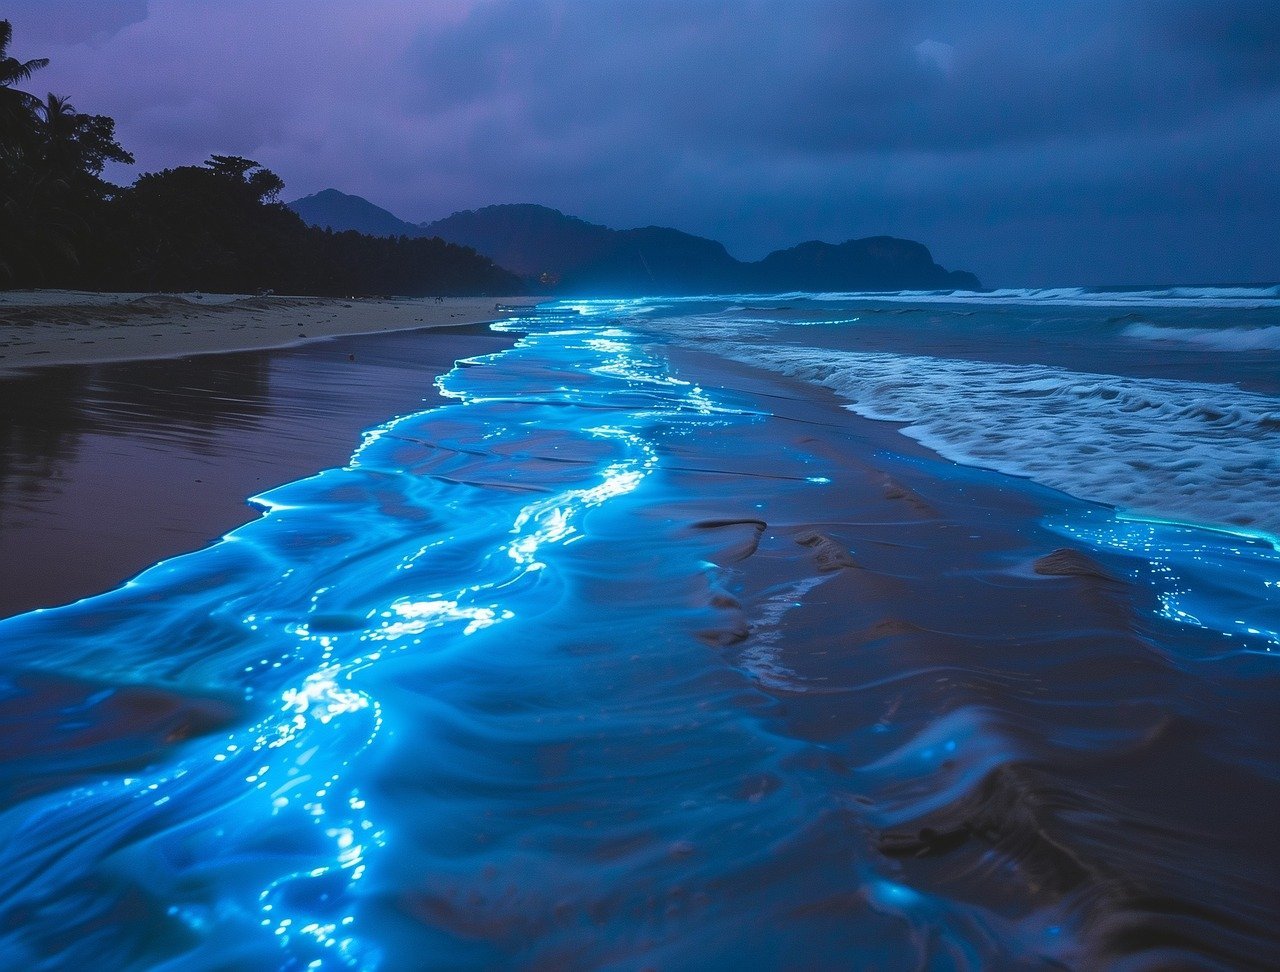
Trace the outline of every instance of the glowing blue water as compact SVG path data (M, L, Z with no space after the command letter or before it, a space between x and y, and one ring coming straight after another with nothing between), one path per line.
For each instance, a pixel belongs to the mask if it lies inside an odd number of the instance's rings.
M646 550L606 553L613 535L629 536L637 504L610 509L642 487L659 465L652 437L744 418L717 406L696 386L671 376L623 330L552 325L495 358L464 361L440 383L457 405L400 419L370 432L350 464L256 497L267 513L209 549L158 565L113 594L10 620L0 628L9 667L47 667L99 680L242 693L263 717L221 736L190 743L163 769L100 779L11 811L3 895L10 915L52 896L75 908L74 879L102 866L132 872L165 903L167 915L200 936L237 930L235 951L260 963L262 940L282 949L289 967L374 964L378 957L359 922L359 904L371 859L384 869L406 850L391 846L378 805L361 784L361 767L391 758L385 696L403 678L471 678L477 670L524 680L524 705L573 690L545 627L572 622L571 638L583 653L625 624L636 634L636 667L649 667L656 637L653 592L593 575L610 558L624 575L636 562L662 558L673 584L707 586L712 568L698 543L670 541L656 522ZM58 930L38 922L10 936L9 948L36 961ZM702 606L662 612L659 629L715 625ZM654 730L634 701L604 733ZM448 766L448 745L440 745L440 776L486 774L479 766ZM466 801L454 798L438 809L443 817L471 813ZM92 939L71 946L63 959L99 954ZM576 718L609 719L583 699ZM121 954L145 945L112 943ZM501 737L489 740L497 760Z
M1210 900L1236 894L1254 876L1165 837L1111 793L1051 801L1024 776L1052 765L1065 781L1086 756L1104 764L1088 782L1101 788L1119 753L1165 744L1148 712L1181 709L1212 739L1241 711L1264 711L1265 696L1217 675L1184 676L1187 661L1270 660L1279 565L1269 543L1125 517L991 473L892 457L870 473L831 413L745 391L701 388L644 327L658 303L558 308L518 324L529 331L512 350L462 362L439 383L453 404L372 429L350 463L257 497L266 514L208 549L155 566L115 593L0 623L10 703L21 706L24 672L80 677L102 687L52 720L70 751L82 732L129 734L97 714L132 685L164 686L184 705L222 696L237 707L225 728L196 739L177 734L149 759L37 767L57 784L5 810L0 945L13 965L40 967L284 968L463 967L526 964L572 967L813 962L948 967L1089 959L1091 907L1131 907L1089 861L1133 853L1132 880L1152 862L1200 853ZM1132 611L1112 590L1035 576L1026 564L1064 537L1099 553L1108 567L1136 582ZM1274 751L1233 740L1222 747L1246 785L1276 778ZM932 872L936 841L963 846L964 865ZM1136 670L1122 687L1097 678L1099 667ZM1159 703L1116 708L1135 684ZM1014 800L995 823L972 803ZM838 563L813 566L808 551L835 552ZM900 862L901 829L921 845ZM1063 838L1044 801L1075 827ZM1132 639L1133 618L1158 650Z

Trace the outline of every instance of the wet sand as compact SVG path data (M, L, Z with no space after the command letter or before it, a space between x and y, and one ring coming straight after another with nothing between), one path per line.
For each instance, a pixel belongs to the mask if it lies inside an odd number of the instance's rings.
M326 337L481 323L500 317L495 305L522 306L536 303L538 298L362 298L336 299L304 297L191 294L104 294L64 291L0 291L0 371L37 365L167 358L194 354L283 347Z
M749 490L714 489L705 465L690 477L690 502L672 511L704 532L722 535L729 619L706 633L706 642L753 675L772 701L760 712L779 735L818 746L833 798L812 829L811 855L858 859L870 848L892 877L878 900L874 881L805 906L832 943L865 920L867 906L915 924L918 956L960 955L988 935L1003 941L981 963L1045 962L1073 967L1251 967L1258 956L1280 954L1274 923L1280 874L1280 837L1264 820L1280 792L1264 765L1280 729L1273 702L1279 679L1268 657L1223 654L1221 637L1161 622L1159 596L1134 569L1141 558L1109 556L1071 544L1043 527L1062 511L1089 507L1056 491L944 460L894 432L894 424L838 416L836 400L709 355L678 351L672 359L705 382L768 405L764 427L724 436L716 449L715 478L727 482L811 466L831 483L821 491L791 490L778 518L761 513ZM760 443L780 459L765 464Z
M398 415L442 402L432 379L449 370L457 359L507 348L515 338L493 333L486 326L467 325L338 338L287 348L147 360L51 365L0 374L0 617L62 604L112 588L153 563L202 547L262 512L247 499L267 489L347 462L363 431Z

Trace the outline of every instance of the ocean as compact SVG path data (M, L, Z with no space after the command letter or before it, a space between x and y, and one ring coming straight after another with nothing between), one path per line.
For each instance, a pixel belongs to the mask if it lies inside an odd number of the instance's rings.
M1280 287L1225 289L999 291L957 299L947 295L788 295L729 303L641 306L637 312L664 314L663 330L699 341L737 359L832 389L863 417L902 423L902 431L946 458L1036 480L1074 495L1135 511L1280 533Z
M5 963L30 968L776 968L1267 967L1279 959L1280 834L1271 822L1280 792L1280 467L1280 287L804 295L552 302L497 324L514 343L441 369L380 371L378 379L444 402L369 426L345 463L253 496L260 515L208 546L159 562L109 593L0 620L0 716L6 736L0 930Z

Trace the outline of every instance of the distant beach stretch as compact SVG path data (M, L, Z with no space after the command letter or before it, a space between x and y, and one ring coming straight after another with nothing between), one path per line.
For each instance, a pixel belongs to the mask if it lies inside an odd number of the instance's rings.
M498 319L497 305L518 306L534 303L536 298L328 298L205 294L104 294L66 291L0 291L0 370L31 365L165 358L204 353L280 347L325 337L479 323Z

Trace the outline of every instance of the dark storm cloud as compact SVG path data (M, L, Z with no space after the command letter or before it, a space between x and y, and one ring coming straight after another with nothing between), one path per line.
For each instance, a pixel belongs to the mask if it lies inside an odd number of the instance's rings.
M895 149L971 149L1020 139L1178 126L1280 85L1272 43L1253 36L1277 17L1246 3L1235 9L1176 9L1171 23L1142 8L1124 16L1111 5L1081 2L958 5L951 3L811 3L799 17L792 5L596 4L594 16L572 16L556 5L505 0L443 33L434 33L412 52L426 107L482 102L519 90L533 129L558 134L626 119L701 146L832 152Z
M250 154L280 170L297 193L330 186L359 193L414 219L497 201L538 201L616 225L661 222L722 238L743 257L807 238L890 232L925 239L945 262L969 266L991 280L1280 277L1280 245L1273 239L1280 198L1280 4L1250 0L1221 3L1157 0L1145 3L900 0L782 2L481 0L461 2L310 0L153 0L149 3L26 0L12 13L18 37L53 37L56 79L81 104L119 117L124 138L146 167L187 161L216 150Z

